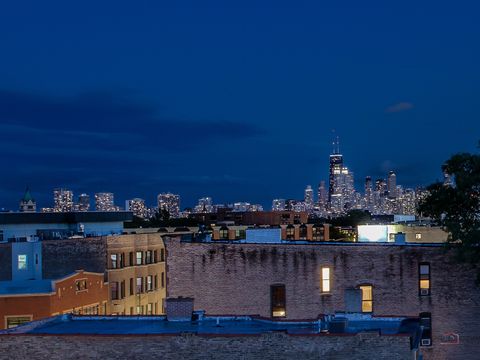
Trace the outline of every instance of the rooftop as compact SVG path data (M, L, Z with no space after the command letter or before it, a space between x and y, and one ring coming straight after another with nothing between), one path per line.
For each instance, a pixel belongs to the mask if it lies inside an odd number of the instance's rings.
M117 222L132 221L133 217L132 212L120 211L122 212L70 212L48 213L24 213L14 212L0 213L0 225L13 224L43 224L66 223L73 223L71 224L86 222Z
M376 332L382 335L396 335L417 336L419 329L418 319L402 318L375 318L367 315L349 314L333 319L345 321L345 327L329 327L329 321L324 320L294 321L277 321L247 316L228 317L202 316L200 320L194 321L167 321L165 316L84 316L62 315L47 319L33 322L8 330L0 331L0 334L74 335L144 335L159 334L178 335L188 333L200 335L256 335L271 332L284 332L288 334L300 334L305 335L326 334L330 333L355 334L362 332Z

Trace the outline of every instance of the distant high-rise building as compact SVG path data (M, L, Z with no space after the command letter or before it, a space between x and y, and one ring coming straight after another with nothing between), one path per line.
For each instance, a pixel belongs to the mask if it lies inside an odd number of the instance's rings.
M320 210L322 211L326 210L327 206L327 191L325 185L325 181L322 180L319 185L318 188L318 205Z
M285 199L274 199L272 202L272 211L284 211L285 209Z
M78 200L77 207L78 211L85 212L90 210L90 196L87 194L83 193L78 196Z
M23 197L20 201L19 207L19 211L22 212L36 212L36 203L32 196L31 195L29 188L27 187Z
M168 193L162 193L157 195L157 201L158 209L161 210L167 210L170 215L170 217L174 218L178 218L180 213L180 196L176 194Z
M53 211L56 212L71 212L73 209L73 192L70 190L65 189L61 188L58 188L54 190L54 206Z
M126 211L130 211L136 216L141 218L145 218L147 214L147 210L145 204L145 200L139 198L135 198L130 200L126 200L125 205L125 209Z
M341 174L343 166L343 155L339 151L339 147L338 136L333 145L334 147L333 152L330 156L329 175L329 187L328 200L330 204L332 201L332 196L339 193L338 188L339 182L339 178Z
M397 187L396 178L396 174L392 171L390 171L388 175L387 183L388 197L391 198L396 198L396 185Z
M100 211L109 212L116 211L118 210L116 206L114 204L114 194L109 192L103 192L99 193L95 193L95 207L96 211Z
M209 213L213 212L213 205L212 198L210 197L203 197L205 198L201 198L198 200L198 204L195 206L194 211L196 213Z
M372 210L373 202L372 183L372 178L369 176L368 175L365 179L365 208L371 211Z
M312 188L311 185L307 185L307 186L304 192L304 198L305 206L307 209L308 210L312 210L314 206L314 193Z

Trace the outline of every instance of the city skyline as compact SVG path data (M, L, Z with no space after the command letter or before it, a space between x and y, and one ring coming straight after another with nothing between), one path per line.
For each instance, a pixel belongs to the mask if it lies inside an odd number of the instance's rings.
M185 204L195 204L198 197L211 195L220 202L253 201L266 205L275 197L302 198L304 186L328 178L326 163L331 149L332 129L341 137L343 153L361 188L365 176L379 177L393 169L405 186L426 185L441 178L440 165L454 153L475 151L480 132L479 84L480 30L477 24L478 2L458 7L426 2L379 3L367 6L351 0L341 5L310 2L267 6L261 4L209 2L203 6L193 3L167 3L136 4L108 1L92 6L60 2L47 4L30 1L2 3L0 26L5 56L0 58L0 147L3 175L0 179L0 206L15 208L25 186L30 185L38 203L48 205L53 187L65 187L79 193L112 192L119 199L150 198L163 190L182 195Z

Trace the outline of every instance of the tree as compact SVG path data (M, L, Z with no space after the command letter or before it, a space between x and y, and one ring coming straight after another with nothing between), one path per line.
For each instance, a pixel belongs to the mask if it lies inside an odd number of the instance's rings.
M455 247L459 261L471 263L478 268L480 264L480 154L460 153L451 157L442 167L443 172L452 178L454 184L446 184L437 182L427 187L428 194L421 202L418 208L419 212L436 220L449 234L449 247ZM480 281L480 271L477 275L477 281Z

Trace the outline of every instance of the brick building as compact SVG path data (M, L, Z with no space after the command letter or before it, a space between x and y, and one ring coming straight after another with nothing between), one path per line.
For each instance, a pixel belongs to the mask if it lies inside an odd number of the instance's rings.
M168 268L167 297L190 297L195 299L195 310L205 310L207 314L256 314L267 317L282 317L288 319L302 319L315 318L321 314L332 314L336 312L356 310L374 316L404 316L420 318L424 329L422 342L425 359L473 359L478 349L478 336L480 312L480 289L475 283L475 272L467 266L457 264L449 253L439 244L406 245L386 244L334 243L330 242L313 244L297 243L240 243L190 242L171 237L165 237Z
M229 209L220 209L215 213L196 213L189 215L200 223L211 224L228 221L232 222L236 225L271 225L294 224L308 223L308 216L307 212L281 211L268 211L240 212L232 211Z
M63 278L52 280L0 281L0 329L13 327L26 322L65 313L88 314L102 315L107 313L108 291L108 284L104 282L104 274L87 272L80 270Z

